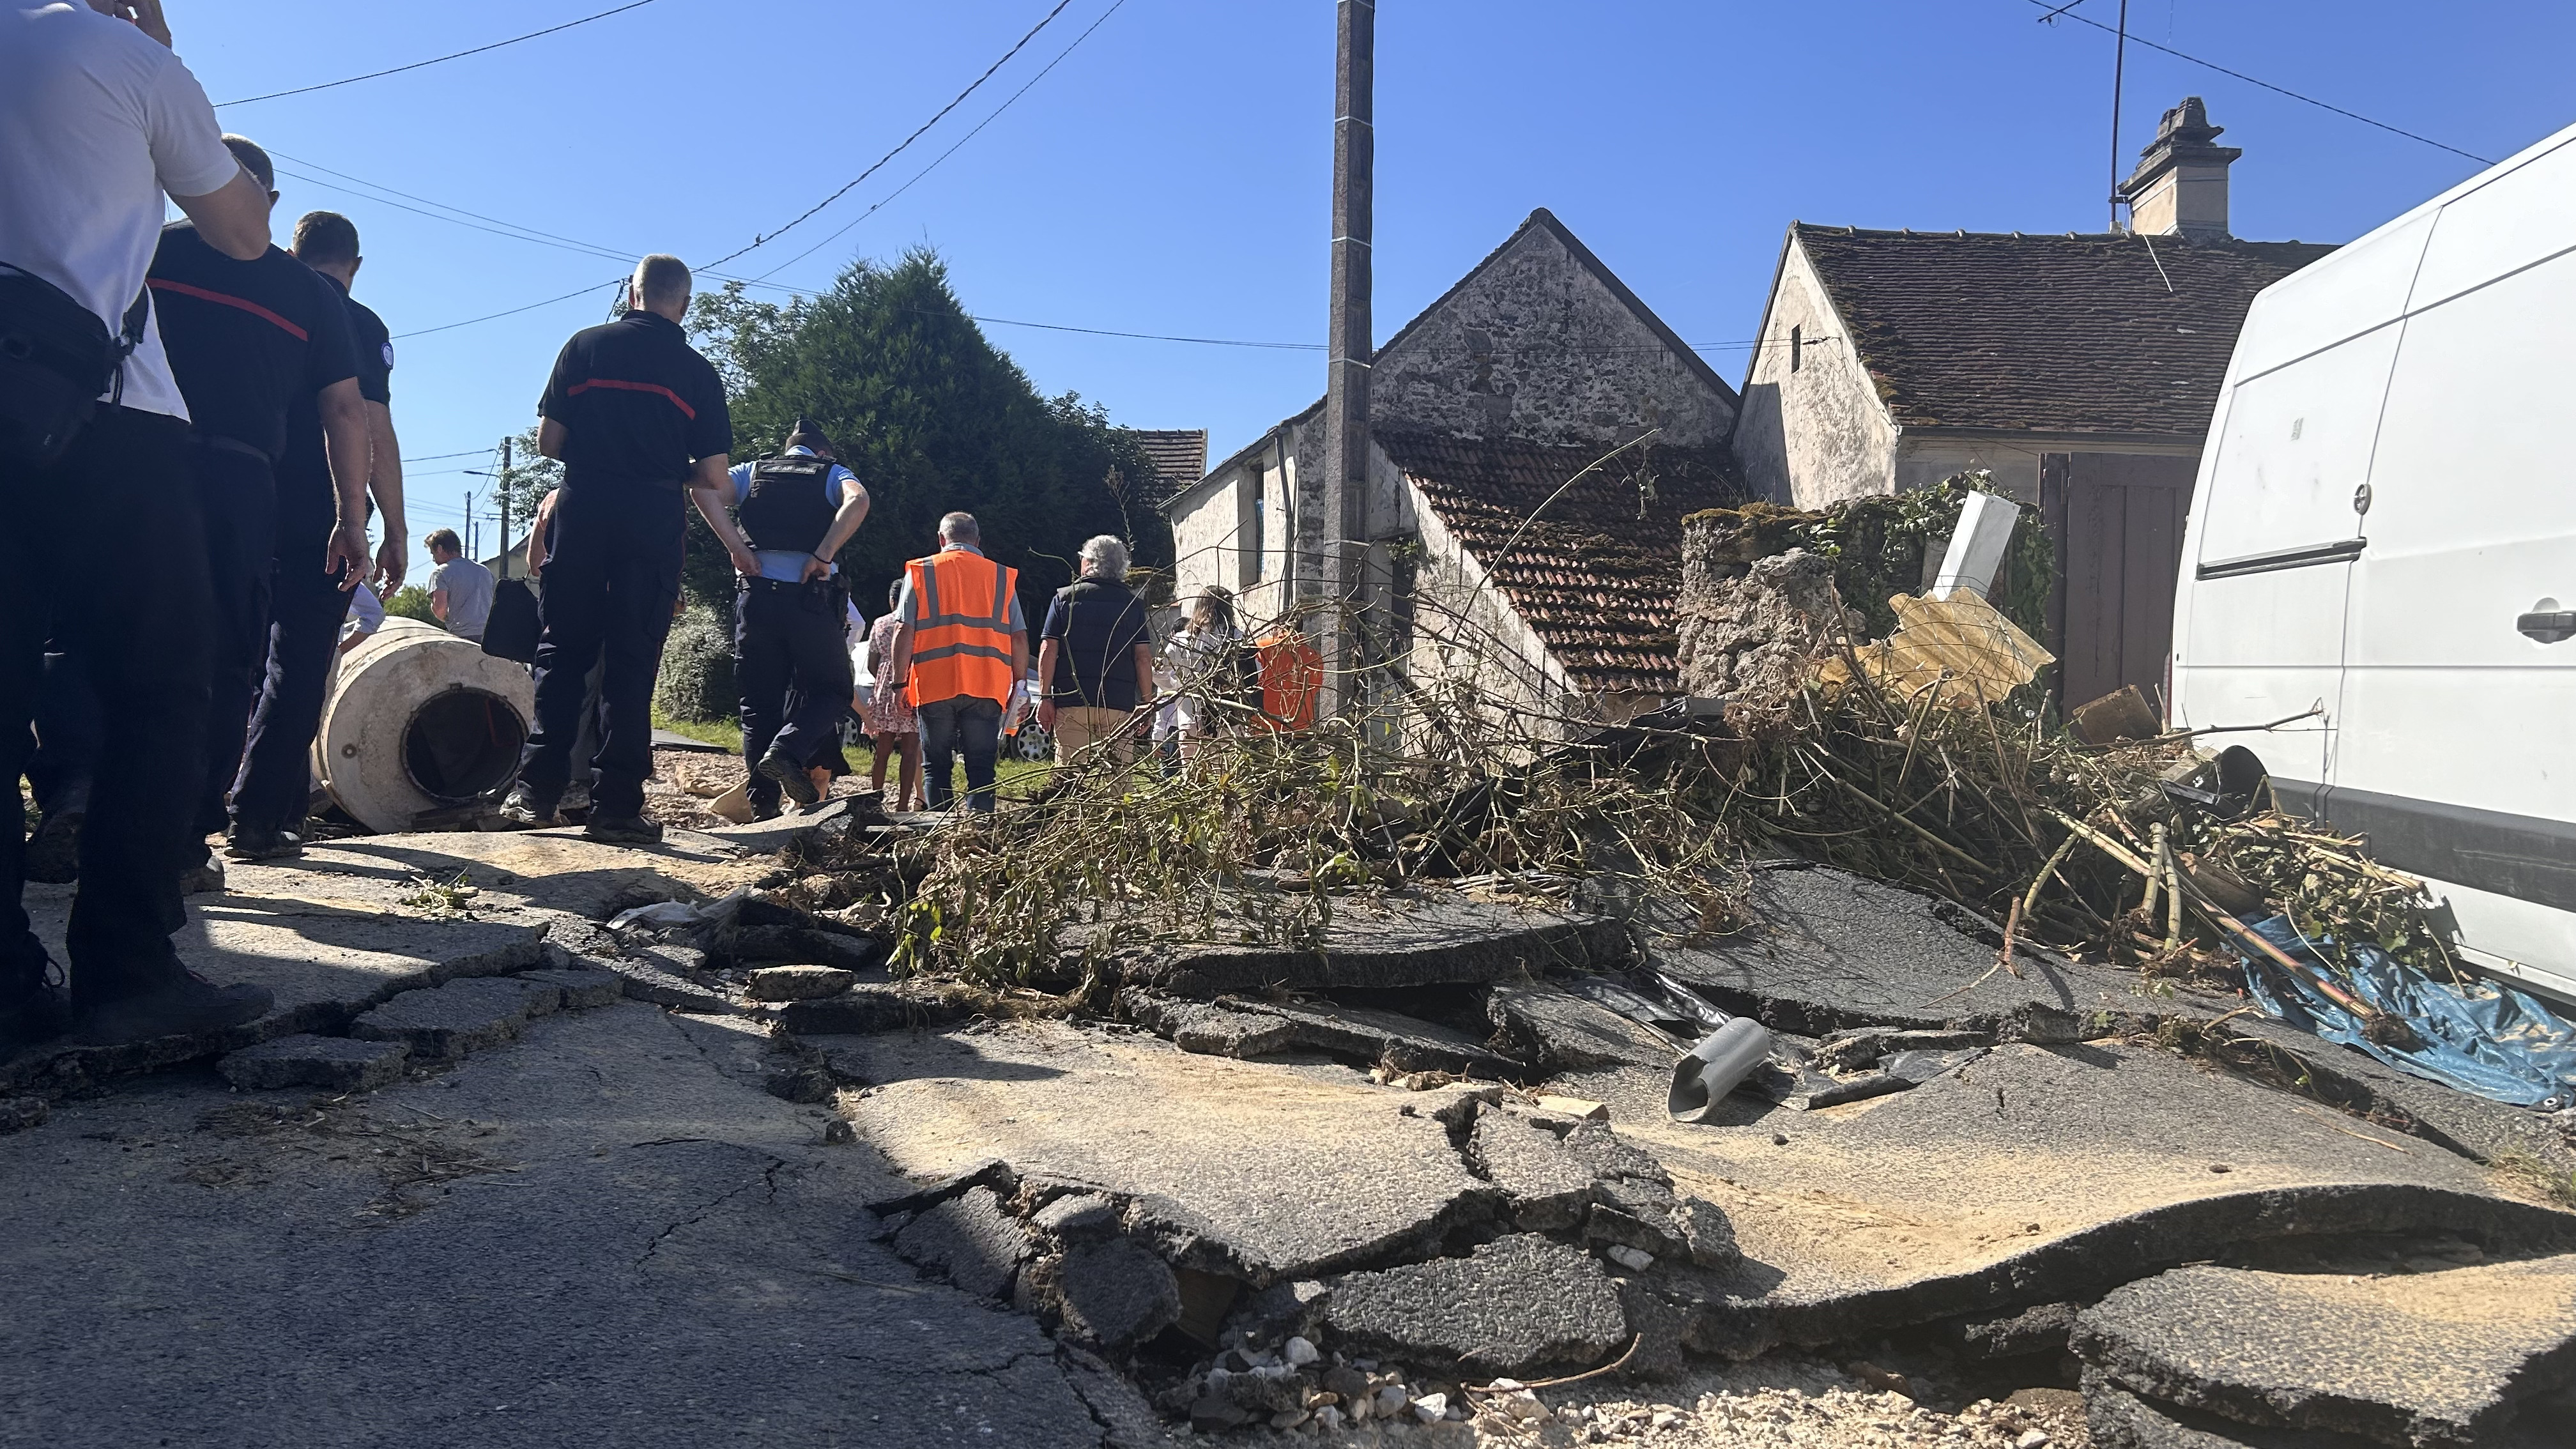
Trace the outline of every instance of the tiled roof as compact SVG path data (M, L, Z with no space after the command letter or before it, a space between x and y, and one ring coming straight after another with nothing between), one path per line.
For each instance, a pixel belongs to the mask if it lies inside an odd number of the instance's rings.
M1899 426L1948 426L2046 431L2201 435L2208 428L2230 353L2255 292L2331 251L2331 246L2293 242L2191 241L2179 236L1916 233L1800 225L1791 228L1851 334L1850 340Z
M1208 434L1204 429L1161 430L1129 429L1159 476L1150 480L1137 480L1139 498L1146 508L1160 509L1169 499L1199 482L1206 475Z
M1429 503L1450 533L1476 559L1578 687L1595 693L1677 693L1675 601L1680 589L1681 518L1691 512L1743 501L1731 458L1721 449L1640 448L1623 453L1549 503L1550 496L1600 456L1600 450L1378 432L1375 439Z

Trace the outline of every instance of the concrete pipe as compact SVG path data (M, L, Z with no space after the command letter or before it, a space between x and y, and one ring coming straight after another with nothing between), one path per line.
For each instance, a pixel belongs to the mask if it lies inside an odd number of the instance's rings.
M420 814L465 803L510 782L533 719L533 684L527 667L487 655L478 644L419 621L390 616L378 632L340 660L315 743L315 773L335 804L367 828L380 833L407 832Z

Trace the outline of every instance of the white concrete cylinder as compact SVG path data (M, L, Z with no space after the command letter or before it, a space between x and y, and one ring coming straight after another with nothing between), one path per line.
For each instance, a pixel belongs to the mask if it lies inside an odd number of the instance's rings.
M533 719L533 684L526 666L486 655L478 644L416 620L390 616L378 632L340 659L315 741L316 776L339 807L369 829L383 834L407 831L421 813L464 803L511 780Z

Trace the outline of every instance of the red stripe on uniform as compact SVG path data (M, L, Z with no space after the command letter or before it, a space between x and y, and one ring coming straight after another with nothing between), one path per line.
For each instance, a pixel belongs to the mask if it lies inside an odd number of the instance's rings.
M668 399L681 410L688 419L695 421L696 411L673 390L663 385L622 380L593 378L568 388L568 395L577 395L591 388L602 388L658 394Z
M299 341L309 341L307 331L279 314L247 299L162 278L149 278L148 285L154 290L172 292L231 307L251 313L281 328Z

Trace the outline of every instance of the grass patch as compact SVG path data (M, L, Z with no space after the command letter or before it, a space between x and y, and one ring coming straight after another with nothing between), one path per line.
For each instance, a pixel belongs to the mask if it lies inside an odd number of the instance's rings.
M742 748L741 728L737 720L709 722L683 721L670 716L657 706L652 711L652 723L655 728L720 747L738 755Z

